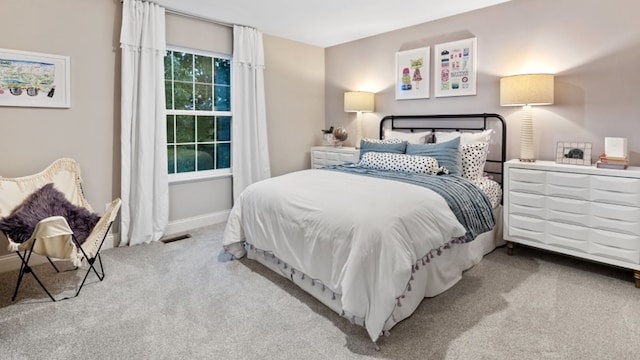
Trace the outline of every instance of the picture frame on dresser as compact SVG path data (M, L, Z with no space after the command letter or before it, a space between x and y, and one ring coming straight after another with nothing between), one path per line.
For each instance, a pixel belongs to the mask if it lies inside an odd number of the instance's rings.
M576 142L560 141L557 143L556 154L556 162L560 164L580 165L591 166L592 148L592 144L587 142Z

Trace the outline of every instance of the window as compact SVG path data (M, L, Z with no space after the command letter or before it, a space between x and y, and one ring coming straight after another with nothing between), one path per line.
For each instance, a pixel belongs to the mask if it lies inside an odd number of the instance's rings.
M166 54L164 63L165 75L168 169L170 180L190 179L230 173L231 161L231 73L229 57L199 51L170 48Z

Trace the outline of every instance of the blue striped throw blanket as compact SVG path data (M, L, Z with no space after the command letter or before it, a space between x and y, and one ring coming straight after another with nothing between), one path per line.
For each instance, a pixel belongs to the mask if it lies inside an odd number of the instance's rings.
M433 175L390 171L365 168L352 164L326 166L321 169L362 175L386 179L390 179L425 187L435 192L444 198L460 223L464 226L467 232L462 240L466 242L472 241L478 235L492 229L495 224L495 220L491 204L487 196L475 185L465 178L455 175Z

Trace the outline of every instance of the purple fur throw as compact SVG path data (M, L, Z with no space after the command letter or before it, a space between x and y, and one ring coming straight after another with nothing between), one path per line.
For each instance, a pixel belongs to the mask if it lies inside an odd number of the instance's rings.
M43 219L52 216L61 216L65 218L79 243L82 244L86 239L98 221L100 216L91 212L85 208L74 205L68 201L63 193L56 189L52 182L44 186L29 196L5 218L0 219L0 230L4 231L14 242L21 243L30 238L38 222Z

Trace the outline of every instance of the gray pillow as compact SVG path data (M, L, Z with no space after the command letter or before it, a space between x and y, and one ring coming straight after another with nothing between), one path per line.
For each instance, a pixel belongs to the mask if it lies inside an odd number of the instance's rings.
M431 144L407 144L406 154L411 155L429 156L437 159L439 165L444 167L448 170L450 175L461 175L461 163L459 146L460 144L460 136L454 139L446 142Z
M403 141L391 143L379 142L370 142L363 139L360 143L360 160L364 154L368 152L380 152L387 153L404 154L407 146L407 141Z

